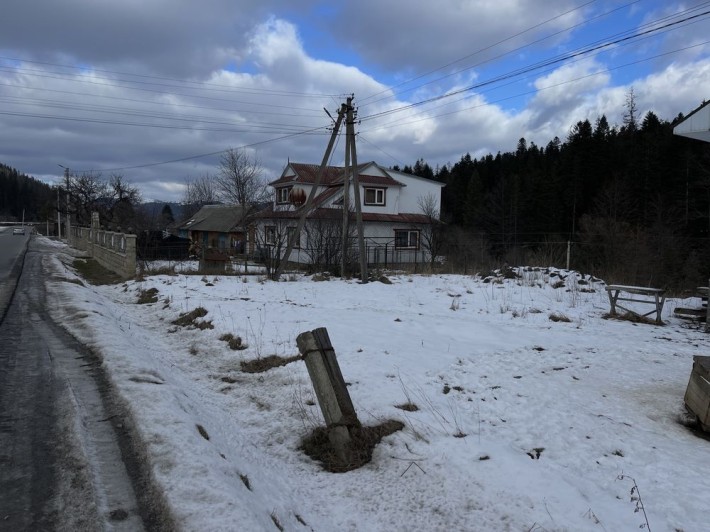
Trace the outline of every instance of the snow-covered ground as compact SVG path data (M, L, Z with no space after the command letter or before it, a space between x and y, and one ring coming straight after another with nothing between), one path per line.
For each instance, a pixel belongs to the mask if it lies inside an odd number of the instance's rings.
M59 247L47 264L56 271L49 281L56 317L83 341L100 351L106 368L138 427L156 483L160 486L178 525L185 530L352 530L611 531L634 530L645 524L643 506L652 530L708 531L710 443L679 423L693 355L709 353L710 336L671 316L673 306L694 303L671 299L665 306L663 327L601 318L609 309L604 285L571 272L522 271L522 278L485 283L480 277L448 275L390 275L391 284L335 280L317 282L308 277L279 282L236 276L160 275L112 286L95 287L76 285L74 273L62 263L66 250ZM303 437L323 421L303 361L255 374L241 372L240 362L274 354L286 357L298 354L295 339L300 332L327 327L359 418L367 426L389 419L402 420L406 428L383 439L366 466L346 473L329 473L298 449ZM201 330L171 324L181 314L203 306L214 328ZM233 352L219 337L228 332L242 338L248 349ZM137 304L140 292L157 289L158 303ZM410 412L395 407L409 401L420 409ZM571 321L551 321L553 313Z

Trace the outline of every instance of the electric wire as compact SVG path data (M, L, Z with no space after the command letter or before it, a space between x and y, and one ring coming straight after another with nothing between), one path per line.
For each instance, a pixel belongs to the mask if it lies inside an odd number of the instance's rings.
M541 69L547 66L555 65L573 58L589 54L594 51L605 49L617 44L642 36L652 34L664 29L709 15L710 10L675 21L669 22L660 26L610 41L605 42L554 57L495 77L469 86L409 104L365 116L359 119L363 122L376 118L418 107L429 103L445 99L502 81Z
M415 81L426 77L477 55L518 37L591 4L598 0L592 0L583 4L512 35L460 58L417 76L389 87L366 97L360 100L362 106L371 105L365 102L370 99L403 86ZM502 55L507 55L547 39L560 33L568 31L582 25L587 24L598 17L605 16L613 12L625 8L642 0L635 0L629 3L591 19L586 20L582 23L569 27L510 51ZM398 94L415 90L424 86L467 70L474 67L466 67L439 78L406 90L398 92L388 97L393 97ZM387 98L382 98L370 103L373 104Z
M399 120L394 121L364 130L364 132L378 131L412 124L432 119L455 114L495 104L533 94L564 85L632 66L645 62L710 44L710 40L641 59L635 61L596 71L585 75L570 79L565 80L549 86L542 87L494 100L490 100L471 106L433 115L428 115L418 119L406 120L410 117L405 118L406 122ZM491 88L480 92L481 94L495 89ZM455 101L462 101L468 99L468 97L463 97ZM448 103L436 108L445 107L452 104ZM506 85L517 83L517 81L513 81ZM415 116L425 114L418 112Z
M108 70L104 69L92 68L90 72L98 72L123 76L130 76L147 79L153 79L163 81L171 81L179 83L198 85L196 88L205 87L220 87L229 92L243 92L259 94L271 94L279 96L290 96L313 97L321 98L325 97L342 96L335 94L298 92L292 91L283 91L271 89L258 89L206 82L182 79L116 71ZM28 63L59 67L68 69L81 71L86 70L81 67L71 65L0 56L0 61L10 61L16 63ZM135 83L144 83L153 84L153 83L128 80L128 82ZM58 74L63 74L60 72L54 72Z

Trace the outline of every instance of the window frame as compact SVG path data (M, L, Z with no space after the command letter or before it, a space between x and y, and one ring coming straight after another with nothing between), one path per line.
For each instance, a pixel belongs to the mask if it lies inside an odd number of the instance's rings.
M286 231L286 242L289 243L293 232L294 234L297 228L296 226L287 226ZM295 239L295 240L293 248L296 249L300 249L300 236Z
M386 206L386 195L387 187L372 187L368 186L364 188L363 199L364 205L373 206ZM368 201L368 192L374 192L374 201ZM378 201L378 195L381 194L381 201Z
M264 227L264 240L265 244L270 245L276 245L276 226L272 225L268 225Z
M394 241L395 249L402 250L420 250L421 230L417 229L394 229L395 236ZM407 244L403 246L400 243L400 238L398 238L398 234L407 233L406 240ZM412 235L415 235L415 241L414 245L412 245Z
M276 204L281 205L290 203L290 193L293 187L294 186L285 186L276 188Z

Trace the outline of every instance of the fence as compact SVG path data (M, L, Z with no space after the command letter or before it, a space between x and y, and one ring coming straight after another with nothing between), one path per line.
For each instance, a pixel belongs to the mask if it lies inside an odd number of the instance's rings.
M98 214L92 218L92 227L83 227L71 226L68 240L70 245L80 250L88 252L99 264L126 279L134 277L136 273L136 235L107 231L99 229Z

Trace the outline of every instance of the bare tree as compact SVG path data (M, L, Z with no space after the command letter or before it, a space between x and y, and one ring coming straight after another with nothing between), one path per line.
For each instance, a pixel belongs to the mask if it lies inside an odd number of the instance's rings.
M261 164L256 157L250 157L245 150L232 148L223 153L220 159L220 165L218 173L215 177L215 182L218 194L225 203L241 206L241 215L240 226L245 239L247 238L250 219L251 215L258 209L260 204L266 201L270 196L265 182L262 176L263 170ZM246 270L246 257L245 259L245 272Z
M109 221L115 228L136 231L138 225L143 225L143 221L138 219L135 208L142 200L139 190L134 186L130 184L122 174L113 174L109 177L108 188L110 194L107 202L107 210L106 215Z
M304 225L304 231L306 238L306 247L305 251L309 258L311 265L315 270L328 271L334 274L339 272L343 250L343 237L342 233L343 217L342 212L338 209L331 209L322 211ZM352 239L355 234L354 224L349 224L347 238ZM346 263L350 264L352 257L346 257Z
M422 228L420 232L420 243L426 249L429 254L430 264L433 269L437 257L440 253L443 246L443 224L439 218L440 214L438 206L439 202L434 194L430 193L418 198L418 205L422 214L427 218L427 222Z
M188 218L195 214L202 206L217 203L219 199L217 193L214 180L211 176L205 174L195 179L186 178L184 195L182 199L183 211L183 218Z
M108 196L109 192L108 186L102 178L100 173L84 173L77 175L66 172L64 187L70 199L69 215L75 215L75 223L81 226L87 226L91 224L91 211L99 211L103 216L103 204L102 200Z
M256 241L257 253L260 255L259 260L264 263L269 276L278 269L282 259L282 256L288 244L288 239L290 234L289 229L295 227L284 220L269 220L266 225L260 229L255 229L254 233L254 237Z
M215 178L215 182L218 194L226 203L243 206L249 206L264 201L268 196L267 187L262 177L263 171L261 164L256 157L250 157L245 150L232 148L223 153L220 159L219 171Z

